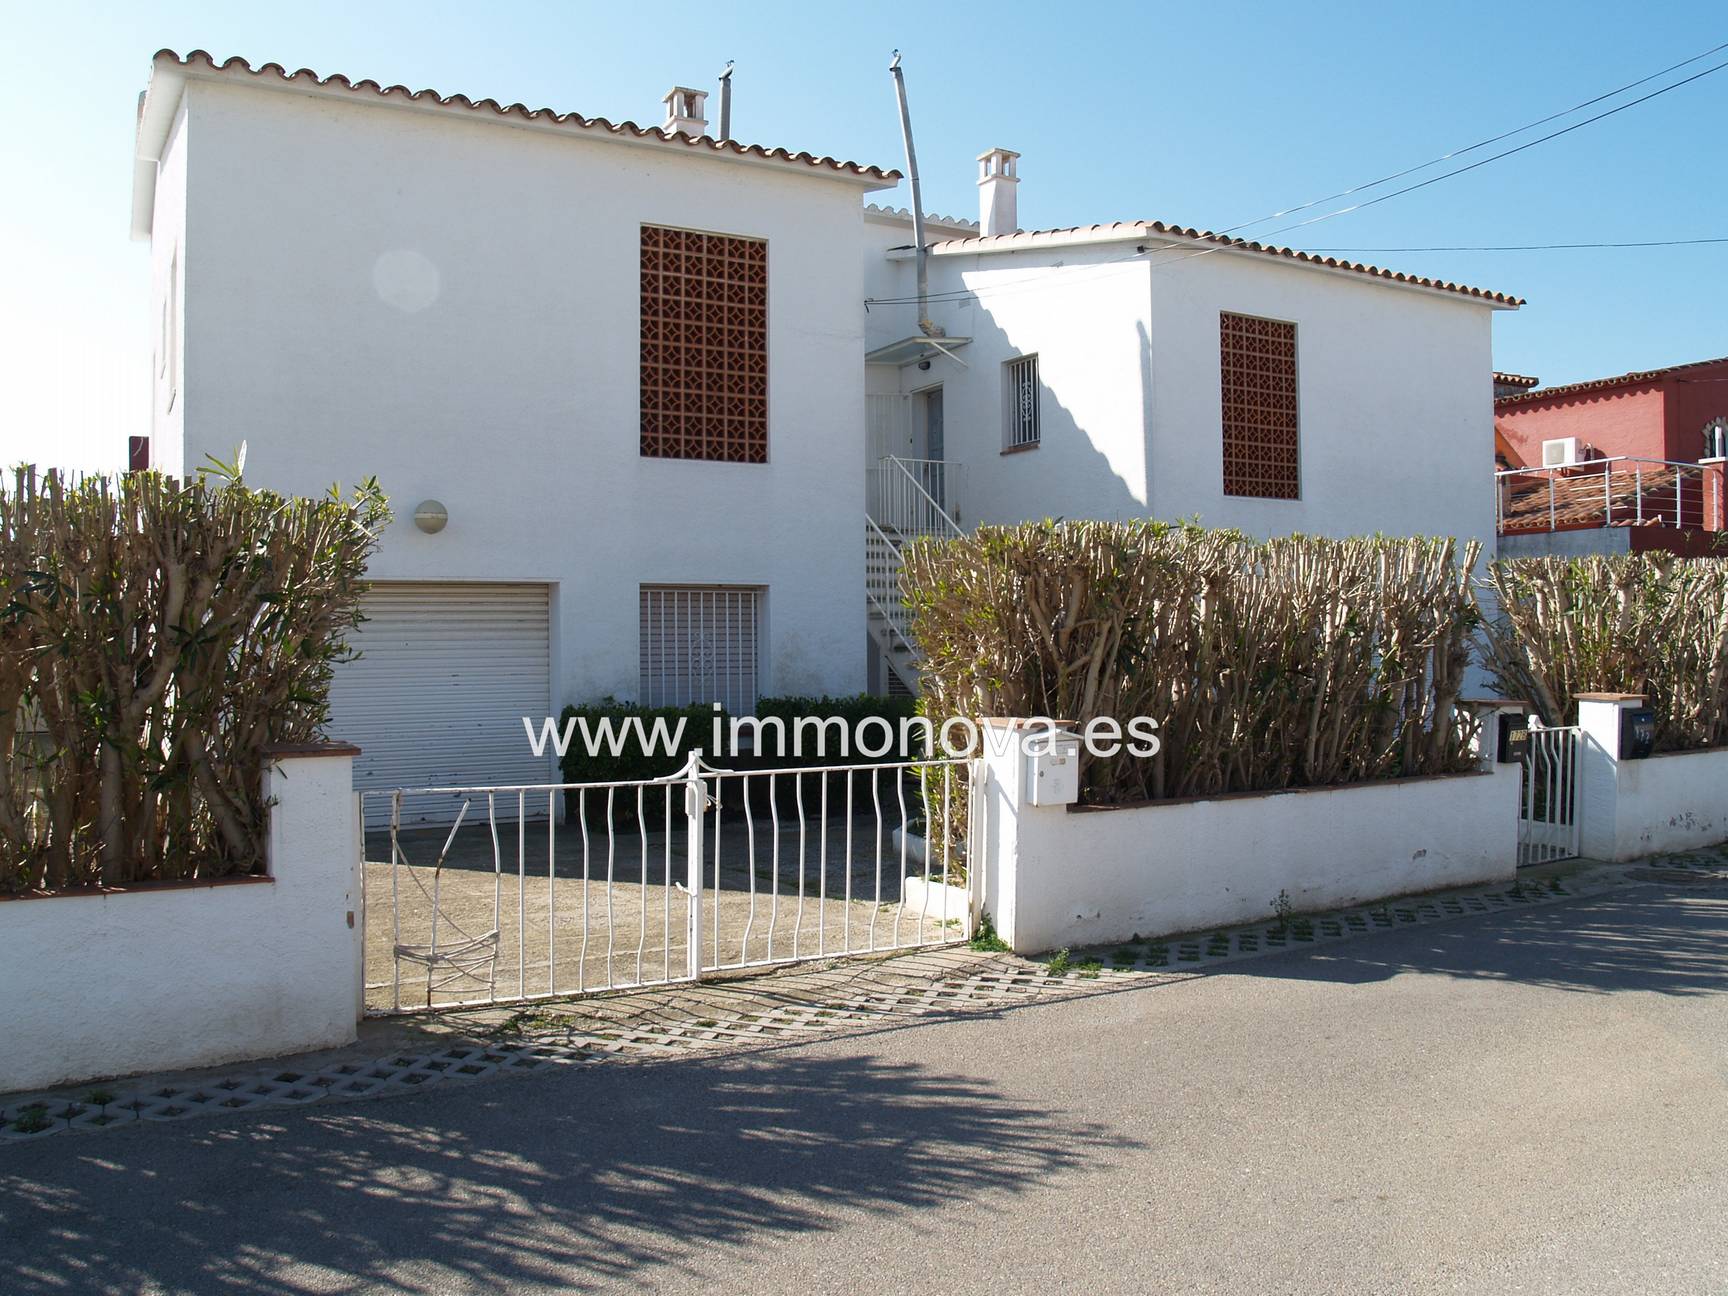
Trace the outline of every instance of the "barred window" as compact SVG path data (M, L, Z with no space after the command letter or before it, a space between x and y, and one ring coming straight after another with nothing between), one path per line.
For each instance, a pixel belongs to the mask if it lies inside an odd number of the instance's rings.
M1225 312L1220 315L1223 458L1224 493L1228 495L1284 499L1300 497L1298 386L1295 324Z
M767 462L767 245L765 241L644 225L641 231L640 452L642 456L747 463Z
M1039 445L1041 435L1040 414L1040 388L1038 372L1038 357L1034 355L1010 360L1004 364L1006 421L1005 443L1006 449L1017 449Z
M640 587L639 701L644 707L686 706L720 702L730 715L752 715L756 706L759 675L758 638L761 590L749 586L645 586Z

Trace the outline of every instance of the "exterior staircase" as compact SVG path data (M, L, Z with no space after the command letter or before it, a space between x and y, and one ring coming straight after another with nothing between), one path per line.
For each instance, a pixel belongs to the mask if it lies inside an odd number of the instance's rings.
M911 633L910 615L901 592L900 579L905 546L923 537L952 538L965 534L955 519L959 466L948 462L885 456L869 469L866 524L866 609L869 634L881 649L889 668L888 692L917 694L922 655Z

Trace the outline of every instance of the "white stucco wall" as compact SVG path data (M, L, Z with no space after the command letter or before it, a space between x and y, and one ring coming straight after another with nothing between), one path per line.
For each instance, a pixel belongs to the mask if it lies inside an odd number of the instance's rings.
M1728 750L1662 753L1643 760L1623 762L1619 768L1616 821L1616 859L1629 859L1660 852L1692 850L1728 841Z
M1210 255L1177 261L1186 250L1152 271L1152 512L1161 518L1198 514L1205 524L1238 527L1258 535L1304 532L1337 536L1372 533L1449 535L1481 540L1491 555L1494 535L1493 438L1491 383L1491 309L1461 296L1398 287L1356 273L1323 271L1256 255ZM1227 497L1223 493L1218 317L1221 310L1294 322L1297 326L1301 499L1289 501Z
M1493 489L1483 465L1492 463L1491 310L1478 301L1252 254L1205 253L1185 245L1136 257L1144 236L1129 231L1106 242L1073 242L983 255L952 249L931 256L932 318L952 335L972 337L957 362L938 357L928 371L898 370L902 390L942 383L949 459L963 460L968 506L973 521L1010 521L1049 516L1187 518L1267 535L1302 531L1323 534L1443 534L1494 542ZM1302 496L1293 502L1229 497L1223 493L1218 316L1222 310L1296 322L1298 339ZM1003 456L1003 363L1037 353L1044 394L1039 450ZM913 292L911 260L888 252L867 277L871 296L904 298ZM886 304L872 311L868 336L872 346L915 332L916 307ZM973 289L975 300L943 295Z
M984 860L973 873L974 902L1015 950L1027 953L1269 920L1281 891L1297 912L1324 910L1399 895L1513 878L1516 869L1517 765L1489 765L1480 773L1084 811L1028 803L1025 759L1017 741L1006 755L996 755L986 740Z
M292 492L376 474L399 511L370 572L376 578L552 581L559 702L637 693L637 587L645 582L767 586L763 692L855 692L864 686L864 647L859 628L863 564L859 519L863 508L862 272L856 255L861 186L820 173L636 148L560 133L288 91L196 81L190 84L186 459L248 443L248 478ZM642 459L638 452L639 226L647 222L764 238L769 242L769 465L759 466ZM449 508L448 529L430 538L413 529L412 506L430 496Z
M142 1072L179 1069L341 1045L354 1040L359 1012L360 942L357 825L348 755L286 758L267 775L267 792L278 800L271 810L268 880L0 901L0 947L6 951L7 992L0 1000L0 1093Z
M1581 735L1578 782L1580 853L1586 857L1622 863L1656 853L1692 850L1728 841L1728 749L1662 753L1643 759L1622 759L1620 754L1621 712L1642 706L1643 698L1628 696L1620 699L1584 698L1578 704Z
M186 161L189 146L188 115L184 106L177 112L157 166L154 233L150 251L152 309L148 322L151 352L150 387L151 413L150 426L152 467L174 476L184 473L183 440L185 403L184 372Z

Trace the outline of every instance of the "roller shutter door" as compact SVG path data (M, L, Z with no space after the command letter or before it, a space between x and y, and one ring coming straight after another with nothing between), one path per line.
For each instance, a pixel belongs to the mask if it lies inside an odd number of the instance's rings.
M380 582L366 594L362 607L368 619L351 639L363 656L337 668L332 688L330 736L362 747L355 764L355 784L362 791L433 786L465 787L547 783L554 776L549 757L535 757L526 741L521 717L533 717L537 729L550 704L549 596L546 584L426 582ZM453 797L424 797L405 801L403 821L448 822L460 802ZM369 827L389 822L386 798L367 798ZM469 822L485 809L482 803L469 811Z

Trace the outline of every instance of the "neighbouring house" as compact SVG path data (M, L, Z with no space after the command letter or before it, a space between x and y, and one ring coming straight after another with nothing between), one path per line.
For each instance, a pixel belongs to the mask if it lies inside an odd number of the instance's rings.
M896 171L710 137L702 91L674 88L658 128L280 68L161 52L138 114L133 233L150 241L156 317L153 462L172 473L245 449L250 483L303 494L376 474L398 510L373 564L359 660L338 672L330 734L360 745L359 787L545 783L555 767L526 745L521 720L610 694L655 705L717 702L747 714L760 694L858 693L867 678L857 603L865 566L856 528L836 524L865 510L858 454L864 423L862 194L894 186Z
M903 538L957 526L1053 517L1197 519L1258 534L1445 534L1494 546L1495 511L1478 466L1493 447L1493 402L1480 376L1490 368L1492 317L1523 304L1512 296L1144 219L1031 232L1016 226L1019 154L996 148L979 156L980 222L931 217L926 223L928 293L918 298L916 238L910 213L874 208L866 217L870 519L868 531L873 680L893 690L917 659L892 592Z
M1503 374L1495 373L1499 550L1504 555L1620 553L1653 550L1697 554L1709 551L1724 528L1723 467L1728 450L1728 356L1544 388L1530 380L1523 389L1503 390Z

